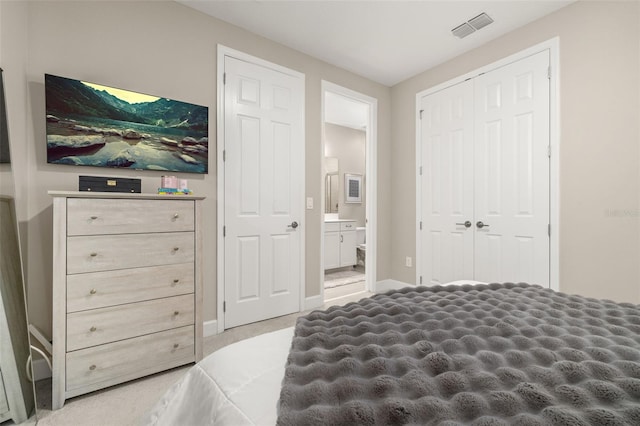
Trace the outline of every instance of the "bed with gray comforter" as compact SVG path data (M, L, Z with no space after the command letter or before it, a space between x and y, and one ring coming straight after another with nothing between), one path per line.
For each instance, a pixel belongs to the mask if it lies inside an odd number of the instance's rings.
M398 425L403 424L448 425L640 425L640 307L565 294L526 284L490 284L408 288L379 295L340 307L314 312L298 320L287 363L278 408L278 425Z

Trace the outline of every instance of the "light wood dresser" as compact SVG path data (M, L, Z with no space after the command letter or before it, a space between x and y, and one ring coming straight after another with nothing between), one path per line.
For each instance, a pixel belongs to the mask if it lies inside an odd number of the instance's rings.
M66 399L185 364L198 361L202 359L201 270L201 197L139 194L49 191L53 201L53 410L61 408Z

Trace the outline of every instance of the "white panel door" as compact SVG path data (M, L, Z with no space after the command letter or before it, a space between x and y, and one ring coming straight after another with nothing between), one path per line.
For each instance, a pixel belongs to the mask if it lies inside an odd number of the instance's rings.
M549 214L549 81L548 77L549 51L544 51L474 78L475 96L475 280L491 282L527 282L549 287L549 238L548 234Z
M549 163L548 149L550 141L549 114L549 51L544 51L421 98L420 142L422 171L419 190L422 228L420 235L422 285L434 285L462 279L472 279L488 282L528 282L548 287L550 262L548 227L549 221Z
M304 148L303 120L304 102L304 78L287 74L278 70L225 56L225 71L226 79L224 95L225 117L224 221L226 232L224 248L225 329L299 311L302 278L301 237L302 229L299 225L303 218Z
M473 218L473 90L472 81L466 81L446 89L422 98L421 152L423 168L421 179L423 229L420 234L421 238L421 262L423 273L423 285L440 284L459 279L470 279L473 275L473 235L475 226L471 226Z

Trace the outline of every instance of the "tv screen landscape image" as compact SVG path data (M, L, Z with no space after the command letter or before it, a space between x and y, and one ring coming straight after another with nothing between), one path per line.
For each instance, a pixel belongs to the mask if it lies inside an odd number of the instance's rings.
M196 105L77 80L45 74L47 157L47 162L57 164L195 173L208 173L208 107Z

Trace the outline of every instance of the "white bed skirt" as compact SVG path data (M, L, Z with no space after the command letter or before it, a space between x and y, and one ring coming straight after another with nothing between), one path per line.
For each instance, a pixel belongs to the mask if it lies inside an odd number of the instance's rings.
M286 363L293 335L293 327L261 335L229 345L209 355L189 370L184 377L174 384L147 414L143 420L144 425L221 425L275 425L277 418L277 405Z

